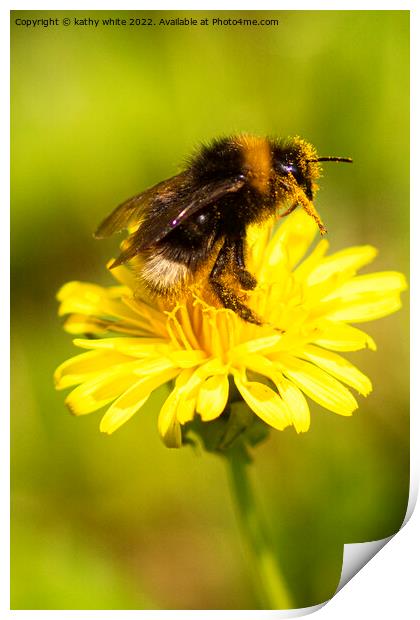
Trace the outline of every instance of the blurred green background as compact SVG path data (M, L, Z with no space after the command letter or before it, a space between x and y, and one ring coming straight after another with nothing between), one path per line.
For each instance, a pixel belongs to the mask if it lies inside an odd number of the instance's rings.
M316 204L327 225L332 249L371 242L381 250L373 269L408 270L409 182L409 13L405 11L344 11L241 13L12 11L12 280L13 284L12 537L12 609L237 609L257 607L240 541L223 464L216 456L165 449L157 434L156 418L164 393L156 393L146 408L110 438L98 432L100 413L74 419L63 406L64 395L53 390L52 375L56 365L78 352L61 328L54 294L64 282L75 279L111 283L103 264L117 251L118 239L96 242L91 236L99 221L125 198L177 172L184 159L199 142L223 134L242 131L283 136L298 134L315 144L321 155L353 156L354 166L326 165ZM292 429L276 433L256 450L254 482L269 521L275 546L297 606L310 606L332 596L340 576L343 543L378 539L396 532L405 514L409 480L408 312L406 295L403 311L365 327L378 343L378 353L361 352L348 356L373 379L374 391L352 418L343 418L313 406L310 432L298 437ZM278 17L278 27L17 27L16 18L184 17Z

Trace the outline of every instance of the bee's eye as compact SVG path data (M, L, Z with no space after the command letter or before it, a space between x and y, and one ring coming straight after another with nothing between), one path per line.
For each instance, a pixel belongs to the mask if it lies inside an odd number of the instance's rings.
M299 171L297 165L290 160L287 160L283 159L283 162L280 158L280 162L278 159L276 167L278 172L281 176L286 176L290 174L291 174L296 177L299 173Z
M290 174L296 175L298 171L297 168L298 167L294 164L289 163L285 164L282 164L282 166L283 170L287 173L292 173Z

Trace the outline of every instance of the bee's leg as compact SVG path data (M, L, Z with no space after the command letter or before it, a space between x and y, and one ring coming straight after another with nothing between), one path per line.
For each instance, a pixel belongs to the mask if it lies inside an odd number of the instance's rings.
M283 213L280 214L279 217L282 218L288 215L294 211L299 205L299 202L295 202L295 203Z
M256 278L246 269L244 254L245 232L241 237L235 240L234 245L234 273L243 289L247 290L251 290L255 289L257 282Z
M209 281L215 293L225 308L233 310L237 314L244 320L250 323L261 325L262 321L244 304L240 300L233 290L222 281L232 261L235 249L234 241L226 239L217 257L209 277Z
M317 224L322 235L324 235L327 231L327 230L320 217L313 203L301 189L296 186L296 183L293 179L292 188L294 185L295 191L295 195L297 197L291 206L283 213L278 216L282 218L292 213L300 204L306 213L314 219ZM310 192L310 196L312 196L312 192Z
M305 211L309 215L314 219L317 224L322 235L327 234L327 230L316 210L314 204L306 198L303 200L299 200L300 203Z

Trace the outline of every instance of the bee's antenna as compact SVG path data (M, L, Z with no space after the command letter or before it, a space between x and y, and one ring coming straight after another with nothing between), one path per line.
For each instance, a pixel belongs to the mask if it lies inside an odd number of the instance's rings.
M341 157L328 156L324 157L321 157L313 159L309 159L305 161L310 162L314 162L329 161L342 162L349 163L353 163L353 161L351 158Z

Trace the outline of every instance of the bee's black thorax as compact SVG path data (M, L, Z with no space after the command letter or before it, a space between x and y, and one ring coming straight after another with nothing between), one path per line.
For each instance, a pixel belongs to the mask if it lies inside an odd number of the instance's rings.
M227 195L217 202L218 225L222 228L224 234L234 234L253 222L262 221L267 217L267 212L273 210L274 192L273 193L275 171L272 162L272 155L270 143L266 138L258 138L246 135L217 139L209 145L203 146L191 161L189 169L192 181L197 187L227 178L242 177L246 180L244 186L233 195Z
M215 244L221 235L221 221L220 210L216 207L212 207L199 212L184 223L172 231L157 245L157 249L163 252L166 258L185 264L193 268L205 261L211 252Z
M193 181L198 186L231 176L234 177L242 172L242 155L239 148L229 137L214 140L211 144L202 146L196 155L191 159L189 167Z

